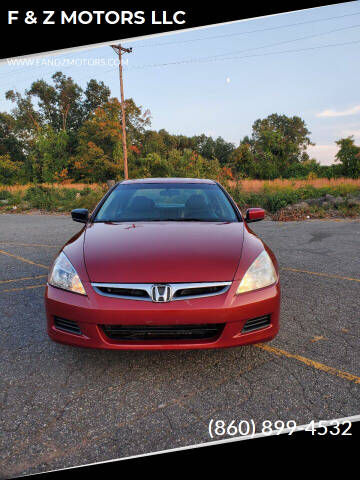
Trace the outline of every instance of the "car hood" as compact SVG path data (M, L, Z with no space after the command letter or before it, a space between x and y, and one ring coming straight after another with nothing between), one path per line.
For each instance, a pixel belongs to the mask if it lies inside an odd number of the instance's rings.
M156 283L229 281L233 279L240 260L243 241L243 223L173 222L137 222L136 224L126 223L93 223L86 228L84 246L84 253L85 265L91 282L126 283Z

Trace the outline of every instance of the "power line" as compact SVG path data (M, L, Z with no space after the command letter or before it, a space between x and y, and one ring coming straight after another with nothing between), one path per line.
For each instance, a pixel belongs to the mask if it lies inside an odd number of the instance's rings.
M360 39L354 41L339 43L329 44L299 49L287 50L272 52L266 52L258 54L254 54L242 56L238 56L222 58L214 57L207 57L203 59L191 59L174 62L165 63L159 64L154 64L140 65L128 67L124 67L124 69L128 70L158 67L162 67L175 65L197 63L211 63L217 61L235 60L237 59L250 58L262 56L268 56L286 53L294 53L325 48L343 46L360 43ZM114 71L113 68L99 72L103 75Z
M137 45L136 48L140 48L158 46L177 44L206 40L213 39L224 38L249 34L280 29L285 28L302 25L315 23L348 17L360 15L360 12L357 13L347 14L346 15L336 16L313 20L301 22L279 26L253 30L245 32L237 32L229 34L218 35L192 39L179 41L170 42L166 42L158 44L142 45ZM28 70L28 67L14 72L0 73L0 78L18 74ZM59 66L53 66L56 68L67 68L74 67L71 65L63 65ZM68 57L73 57L78 55L78 52L68 55ZM353 26L348 27L342 27L345 28L353 28ZM299 39L289 40L291 42ZM329 32L325 32L322 34L331 33ZM342 29L332 30L337 31ZM259 48L266 48L264 47L256 47ZM226 53L221 55L227 55ZM8 65L9 66L15 66L13 65ZM266 47L270 47L270 45Z
M359 27L360 25L352 25L328 31L297 38L274 43L257 47L253 47L249 49L245 49L235 52L230 52L208 57L203 57L203 62L207 59L211 60L216 57L220 57L250 51L258 50L264 48L269 48L280 45L308 39L344 30ZM310 23L358 15L360 15L360 11L359 13L350 14L322 19L314 20L305 22L301 22L279 27L271 27L264 29L255 30L248 32L241 32L233 34L222 35L221 37L228 37L236 35L239 35L261 31L271 30ZM55 66L47 66L54 69L45 72L42 70L41 74L51 75L56 69L71 68L75 68L75 65L57 65ZM17 71L0 74L0 78L18 74L28 70L28 67ZM186 60L154 65L157 66L168 65L182 63L193 63L193 59ZM1 85L3 87L13 84L13 80ZM78 56L78 51L68 56L70 58ZM135 66L129 68L145 68L148 66L144 65L145 66ZM103 74L114 70L113 69L107 70L102 72ZM183 43L181 42L167 42L168 44L173 43ZM28 79L24 78L21 82L16 83L22 83ZM201 39L194 39L190 41L203 40ZM218 38L218 36L211 38ZM211 37L207 37L206 39Z
M154 64L140 65L136 65L128 67L124 67L124 69L128 70L158 67L163 67L167 66L176 65L196 63L211 63L214 61L225 61L233 59L235 60L237 59L250 58L262 56L267 56L290 53L294 53L325 48L329 48L334 47L351 45L360 43L360 39L354 41L339 43L329 44L299 49L287 50L272 52L267 52L242 56L228 57L224 58L212 57L208 57L196 59L181 60L181 61L165 63ZM115 71L112 67L111 69L99 71L99 74L103 75ZM89 74L86 74L76 78L89 78ZM91 74L95 76L94 72Z
M180 61L164 63L155 64L137 65L132 66L124 67L124 69L129 70L133 70L151 68L163 67L175 65L198 63L211 63L217 61L222 61L233 60L263 56L267 56L290 53L294 53L313 50L327 48L350 45L359 43L360 40L356 40L354 41L339 43L329 44L299 49L288 50L255 54L241 56L237 56L222 58L216 56L212 57L208 57L180 60ZM102 76L109 73L115 70L112 68L107 70L99 70L99 74ZM88 73L80 76L77 76L77 78L90 78ZM91 78L96 77L96 72L91 73Z
M126 70L133 69L138 69L142 68L163 66L172 65L184 64L189 63L200 63L208 61L212 61L217 58L224 57L230 55L262 49L270 48L281 45L285 44L309 39L353 28L359 28L360 24L356 25L348 26L314 34L287 40L257 47L254 47L225 53L197 59L188 59L171 62L160 64L152 64L136 66L129 67L125 67ZM110 69L102 72L102 73L106 73L114 70ZM332 45L336 46L339 44L334 44ZM314 48L322 48L320 46Z
M343 46L347 45L360 43L360 39L358 40L335 44L330 44L318 46L311 47L307 47L302 49L297 49L289 50L274 52L268 52L257 54L245 56L238 57L238 56L233 57L229 57L218 59L216 59L216 61L221 60L228 60L246 58L261 56L269 56L273 54L292 53L312 50L324 48L328 48L336 46Z
M248 49L243 49L239 51L234 51L226 53L206 57L187 59L171 62L164 63L133 66L127 67L123 67L127 70L147 68L154 67L159 67L171 65L187 64L194 63L204 63L208 61L213 61L217 58L221 60L220 56L221 57L225 57L229 55L235 55L239 53L247 52L281 45L308 39L313 38L319 36L325 35L344 30L354 28L359 28L360 25L351 25L353 26L344 27L306 36L274 43L257 47L253 47ZM340 44L333 44L325 45L324 47L339 46L354 43L352 42L348 43ZM245 57L230 57L233 58L249 58L252 56L247 56ZM106 73L114 70L110 69L102 72L102 73ZM299 50L291 50L291 52L302 51L305 49L301 49ZM273 53L277 54L283 52L268 52L269 54ZM321 46L316 46L315 48L324 48ZM357 41L353 42L357 44Z
M241 53L246 51L250 51L257 50L265 48L269 48L289 43L291 43L316 37L326 35L337 32L353 28L359 28L360 26L358 23L358 25L354 25L331 30L301 37L293 39L285 40L271 44L257 47L253 47L248 49L244 49L234 52L234 51L213 56L211 57L218 57L237 54L237 53Z
M360 39L358 40L341 43L330 44L299 49L281 51L273 52L267 52L258 54L254 54L242 56L238 56L221 58L215 57L217 56L195 59L191 59L174 62L165 63L161 64L152 64L136 66L129 67L126 69L137 69L157 67L163 67L171 65L175 65L197 63L209 63L217 61L233 60L238 59L249 58L261 56L269 56L278 54L289 53L293 53L331 47L343 46L353 44L360 43Z
M360 12L356 13L338 16L330 17L325 18L307 21L284 25L274 27L270 27L242 32L236 32L229 34L216 35L214 36L200 37L192 39L160 43L156 44L136 45L136 48L151 48L155 46L164 46L195 42L199 41L231 37L244 35L261 32L293 27L294 26L309 24L336 19L360 15Z

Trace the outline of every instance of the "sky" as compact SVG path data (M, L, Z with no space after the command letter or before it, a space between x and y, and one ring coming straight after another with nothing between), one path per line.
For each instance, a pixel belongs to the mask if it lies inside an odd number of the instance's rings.
M137 40L122 42L125 47L133 47L133 53L125 55L124 76L125 98L132 97L136 103L151 111L152 120L151 129L164 129L173 134L196 135L204 133L216 137L220 136L237 146L243 137L250 134L254 121L274 113L302 117L311 133L310 137L315 146L309 149L309 154L323 164L332 164L338 148L335 140L351 135L360 143L360 92L359 85L360 63L360 0L348 3L288 13ZM0 65L0 111L10 111L13 105L5 99L5 92L10 89L22 92L36 80L42 78L50 82L52 74L59 70L70 76L84 88L91 77L102 81L110 87L112 96L119 96L119 78L117 66L112 64L116 55L108 45L54 56L37 58L38 65ZM55 60L63 65L53 65ZM98 60L102 65L93 65ZM78 66L70 63L76 61Z

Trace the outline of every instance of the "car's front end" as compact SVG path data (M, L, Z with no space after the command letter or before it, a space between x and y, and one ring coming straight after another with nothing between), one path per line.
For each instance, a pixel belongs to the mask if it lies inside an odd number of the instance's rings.
M84 347L110 349L194 349L238 346L271 340L277 334L279 327L280 286L276 259L267 246L247 227L246 222L228 221L191 221L183 223L160 219L155 222L143 220L134 222L122 221L87 222L86 227L67 244L55 261L50 274L45 296L49 338L57 342ZM177 204L168 202L164 208L173 210Z
M110 349L179 349L229 347L267 341L271 340L277 334L279 326L279 302L280 292L278 283L259 290L236 295L236 291L240 282L232 282L229 289L223 294L160 303L150 301L123 299L110 296L99 295L90 282L85 282L86 296L68 292L48 285L46 291L46 306L49 336L54 340L63 343L86 347Z

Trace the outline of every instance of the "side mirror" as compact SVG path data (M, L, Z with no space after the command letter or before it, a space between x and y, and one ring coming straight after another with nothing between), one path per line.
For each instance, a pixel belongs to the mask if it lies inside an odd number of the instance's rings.
M88 213L89 213L87 209L75 209L71 211L71 213L72 219L76 222L83 223L87 223L88 219Z
M260 208L249 208L246 212L246 221L247 223L252 222L263 220L265 216L265 212L264 209Z

